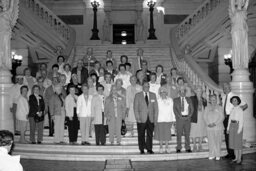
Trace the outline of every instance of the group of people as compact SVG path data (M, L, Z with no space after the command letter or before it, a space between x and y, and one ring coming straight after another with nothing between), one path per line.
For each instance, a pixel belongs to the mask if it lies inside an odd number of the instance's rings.
M35 78L31 74L30 69L26 68L23 76L16 77L16 82L11 91L13 102L12 110L15 115L20 132L20 143L28 143L25 139L25 133L28 122L30 126L30 143L34 144L43 142L44 117L48 116L49 136L54 136L54 143L59 144L64 144L64 126L66 121L68 127L69 139L70 144L77 144L78 129L80 129L82 140L81 145L90 145L89 136L95 136L96 145L106 145L106 133L109 132L109 140L111 145L116 144L121 145L121 126L124 121L132 136L134 135L134 128L137 124L138 138L139 152L143 155L146 148L147 153L153 154L153 139L159 140L160 144L159 153L170 152L168 144L171 139L173 134L177 134L177 147L176 152L180 153L182 148L181 137L185 135L185 148L186 152L201 151L203 139L208 136L209 150L209 159L214 159L219 160L220 156L223 131L225 127L225 138L228 151L227 158L231 158L241 163L242 136L243 124L243 111L246 107L246 103L241 103L241 99L230 92L230 85L224 85L224 91L226 96L222 98L222 106L216 102L218 98L216 95L210 95L208 102L201 86L197 85L192 88L186 83L184 79L178 72L176 68L172 68L169 74L165 74L163 65L157 65L154 71L149 71L147 60L141 60L140 67L134 73L132 70L132 65L129 61L128 57L124 55L120 57L120 62L117 62L112 56L112 51L107 51L106 59L102 61L93 60L93 66L89 66L90 70L88 72L88 59L77 61L77 66L73 68L68 64L63 56L57 57L57 63L53 65L51 71L48 71L46 64L41 64ZM37 142L35 138L35 130L38 131ZM190 139L192 139L193 145L193 150L190 146ZM19 90L19 94L15 94L15 90ZM230 150L235 148L235 154Z

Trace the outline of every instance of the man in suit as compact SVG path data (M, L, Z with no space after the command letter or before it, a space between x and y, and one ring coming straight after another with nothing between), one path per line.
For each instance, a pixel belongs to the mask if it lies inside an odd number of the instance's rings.
M143 91L138 93L135 95L134 106L134 112L137 123L138 135L138 140L140 152L142 154L144 154L144 148L146 148L149 154L153 154L152 147L152 141L154 126L154 122L155 124L157 120L158 110L158 105L155 93L149 92L149 83L147 82L143 82ZM145 141L145 131L147 131L147 135L146 142Z
M76 74L78 79L78 83L81 84L86 83L89 76L88 71L84 66L83 68L83 61L81 60L80 59L77 63L77 67L73 68L71 73L74 74Z
M185 146L186 152L192 152L190 146L190 138L191 118L192 115L194 110L192 102L190 98L191 97L186 97L186 88L183 86L181 86L179 90L179 97L175 98L173 102L174 102L173 106L173 110L176 117L176 121L177 137L177 145L176 152L179 153L181 152L181 147L182 149L181 142L181 137L184 130L185 140Z

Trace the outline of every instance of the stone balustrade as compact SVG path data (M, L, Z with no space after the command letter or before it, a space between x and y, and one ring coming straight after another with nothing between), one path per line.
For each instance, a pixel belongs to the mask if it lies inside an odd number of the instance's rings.
M177 27L176 33L176 37L178 40L185 36L185 35L199 23L205 19L215 8L217 8L227 1L228 0L207 0L200 6L190 15Z
M202 71L198 71L202 69L201 68L197 66L193 66L198 64L194 63L190 63L192 62L189 60L185 60L188 58L184 57L183 59L177 59L174 53L172 56L173 57L173 61L175 65L178 69L181 74L185 77L188 82L188 83L192 88L192 89L196 86L201 86L203 90L203 95L209 102L209 95L215 94L217 96L217 100L219 104L220 102L220 96L223 92L221 88L218 87L215 83L210 80L209 76ZM197 69L194 68L197 67Z
M71 35L70 34L70 30L71 28L66 24L56 15L51 11L43 4L38 0L21 0L22 4L23 4L37 16L43 21L46 23L57 32L66 40L69 40Z

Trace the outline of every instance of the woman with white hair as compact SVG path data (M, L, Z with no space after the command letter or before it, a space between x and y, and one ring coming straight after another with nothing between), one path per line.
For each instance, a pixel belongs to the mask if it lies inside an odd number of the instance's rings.
M170 150L168 146L168 143L171 139L171 127L173 122L175 122L175 116L173 112L173 100L169 97L168 96L168 91L166 87L160 87L159 90L158 106L158 111L157 122L155 128L155 136L154 138L159 141L160 141L160 147L159 152L162 153L163 153L163 142L165 142L165 151L166 153L170 153Z

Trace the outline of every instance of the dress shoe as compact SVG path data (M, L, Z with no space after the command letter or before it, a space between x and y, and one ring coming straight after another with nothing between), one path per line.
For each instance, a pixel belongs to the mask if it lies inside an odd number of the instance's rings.
M235 159L230 162L231 163L236 163L238 161Z
M242 165L242 160L238 161L237 160L236 164L241 165Z
M176 150L176 153L181 153L181 150Z
M216 157L210 157L207 159L212 160Z
M192 152L191 149L187 149L189 150L186 150L186 152L191 153Z
M42 144L42 142L40 141L38 141L37 144Z
M220 159L220 157L216 157L216 160L219 161Z
M144 150L142 150L141 149L140 154L145 154Z
M36 144L36 142L31 142L31 144Z
M147 153L149 154L153 154L155 153L151 150L148 150Z

